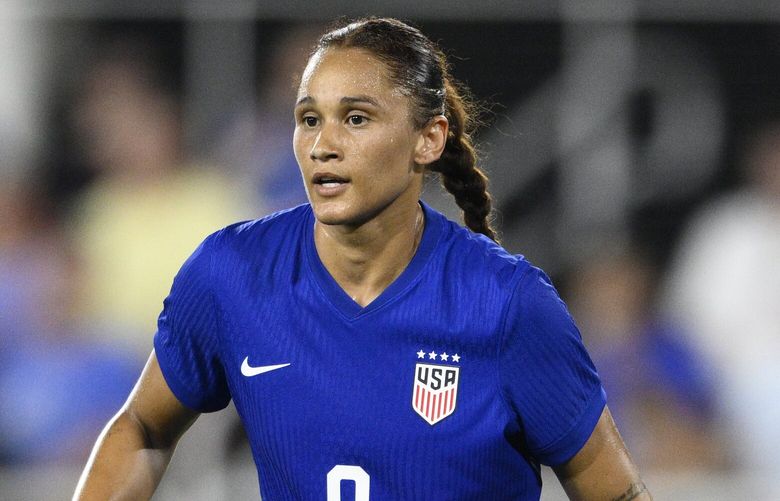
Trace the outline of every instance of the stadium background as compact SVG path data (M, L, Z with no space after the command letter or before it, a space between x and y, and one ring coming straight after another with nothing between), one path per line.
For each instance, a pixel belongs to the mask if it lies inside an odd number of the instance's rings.
M780 121L780 7L764 1L644 1L418 2L379 0L356 5L343 1L257 3L235 2L32 2L8 0L0 5L0 380L0 499L67 499L102 424L121 403L150 349L156 315L176 269L203 236L231 221L259 216L304 200L291 154L293 75L300 70L311 41L335 16L391 15L413 22L451 54L452 70L484 107L483 128L476 134L491 178L504 245L550 271L576 318L603 378L619 426L657 499L768 499L780 496L774 451L780 447L780 372ZM202 417L183 441L156 499L235 499L256 496L256 475L232 411ZM455 217L453 206L432 181L424 198ZM562 499L557 482L546 469L544 499Z

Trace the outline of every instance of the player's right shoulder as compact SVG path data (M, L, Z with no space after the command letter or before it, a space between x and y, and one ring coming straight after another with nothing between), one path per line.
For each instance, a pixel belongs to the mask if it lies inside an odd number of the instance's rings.
M288 209L282 210L257 219L238 222L227 226L212 234L206 240L208 245L216 252L251 248L257 251L269 246L276 247L281 243L295 240L303 230L304 222L308 220L311 210L309 204L304 204Z

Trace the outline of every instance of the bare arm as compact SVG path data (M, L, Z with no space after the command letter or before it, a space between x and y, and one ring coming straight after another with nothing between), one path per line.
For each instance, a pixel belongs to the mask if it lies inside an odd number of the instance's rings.
M170 390L162 374L153 351L141 376L126 403L117 415L113 417L99 437L77 486L73 500L94 500L150 499L169 462L178 439L196 419L198 414L182 405Z
M647 501L653 499L640 478L639 474L616 428L609 411L606 406L591 436L581 450L568 462L555 468L555 472L570 499L578 501L602 500L617 501Z

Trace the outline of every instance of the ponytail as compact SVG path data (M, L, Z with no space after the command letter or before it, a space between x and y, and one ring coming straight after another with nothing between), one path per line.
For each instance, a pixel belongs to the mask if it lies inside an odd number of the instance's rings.
M472 124L471 104L461 96L456 87L447 79L445 83L446 100L445 115L449 122L449 130L445 148L439 160L429 165L429 170L440 174L441 183L448 192L454 196L456 203L463 212L464 222L472 231L483 234L497 242L496 232L491 225L492 199L487 189L488 178L484 172L476 166L477 154L470 135Z

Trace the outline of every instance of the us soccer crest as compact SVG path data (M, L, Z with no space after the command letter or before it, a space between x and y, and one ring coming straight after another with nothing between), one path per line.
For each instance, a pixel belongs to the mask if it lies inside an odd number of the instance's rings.
M452 414L456 408L459 378L459 367L448 365L418 362L415 367L414 387L412 397L412 406L416 413L432 426ZM427 359L426 362L434 362L438 356L442 362L460 362L459 354L450 355L446 353L438 354L434 352L426 353L421 350L418 354L418 359Z

